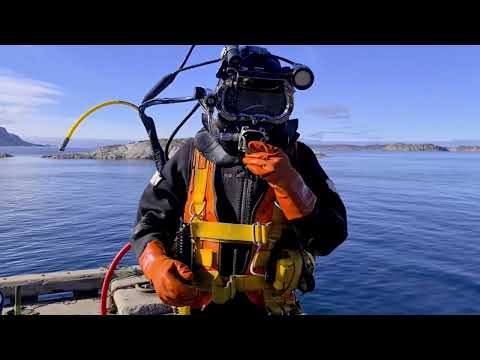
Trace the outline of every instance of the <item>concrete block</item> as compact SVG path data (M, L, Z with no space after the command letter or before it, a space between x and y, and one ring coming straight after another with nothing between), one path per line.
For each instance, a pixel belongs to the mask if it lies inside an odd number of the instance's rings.
M133 288L128 288L126 289L119 289L114 292L113 297L119 315L165 315L173 312L173 308L170 306L163 303L154 292L143 292Z

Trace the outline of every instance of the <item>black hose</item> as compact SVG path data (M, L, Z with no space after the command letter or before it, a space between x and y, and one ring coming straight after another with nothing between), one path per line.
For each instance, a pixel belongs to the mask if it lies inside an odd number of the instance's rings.
M198 99L194 97L187 97L179 98L181 97L177 98L170 98L152 99L142 103L139 108L140 111L144 112L146 108L156 105L170 104L188 102L195 101Z
M195 45L191 45L191 46L184 60L180 66L179 69L182 69L185 65L189 58L192 52L195 47Z
M139 111L140 118L147 132L151 145L153 157L157 171L160 173L162 169L166 162L165 154L159 142L156 130L155 124L152 118L146 115L143 111Z
M291 65L295 65L296 64L292 61L288 59L284 58L280 56L274 55L272 55L273 57L277 59L285 62Z
M139 107L139 114L142 122L147 132L151 144L154 162L159 174L168 159L168 147L173 138L184 123L190 118L200 105L196 104L194 108L181 123L177 127L170 137L165 152L159 142L154 121L152 118L145 114L146 107L147 108L154 105L196 101L196 98L188 97L183 98L176 98L154 99L148 101Z
M153 99L166 89L175 79L178 73L189 70L195 68L211 64L221 61L223 59L217 59L213 60L186 67L180 68L174 72L169 74L165 76L160 80L155 85L145 96L142 102L143 103Z
M169 159L169 149L170 145L173 140L173 139L180 129L188 120L197 110L200 106L198 102L192 109L189 113L175 129L169 138L165 148L165 154L167 162Z
M221 58L219 59L212 60L197 64L182 68L177 70L174 74L177 74L184 71L189 70L194 68L211 64L216 63L221 61L222 60Z
M179 68L174 72L167 75L160 80L145 96L142 103L139 108L139 114L142 122L148 134L152 149L155 165L159 173L160 173L168 158L168 149L173 138L179 130L198 108L200 104L197 104L182 122L177 127L168 140L166 148L167 155L159 143L154 121L151 117L147 116L144 112L147 107L162 104L184 102L198 100L194 98L154 99L174 81L178 73L191 69L202 66L215 63L220 61L223 59L218 59L209 61L186 67L184 67L190 57L195 45L192 45L189 50L185 58Z

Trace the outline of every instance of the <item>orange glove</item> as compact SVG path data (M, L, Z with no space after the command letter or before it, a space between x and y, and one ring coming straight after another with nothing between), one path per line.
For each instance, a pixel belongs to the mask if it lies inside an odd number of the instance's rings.
M251 141L248 145L248 150L242 161L252 173L265 179L274 190L278 202L284 214L288 220L292 220L301 218L311 213L314 208L317 199L314 193L307 187L299 173L292 166L287 155L280 149L268 144L258 141Z
M139 259L139 263L146 277L152 281L156 292L160 299L165 303L172 306L186 306L193 303L199 291L193 287L186 284L187 281L191 281L193 277L191 270L186 265L179 261L167 257L164 249L158 241L150 241Z

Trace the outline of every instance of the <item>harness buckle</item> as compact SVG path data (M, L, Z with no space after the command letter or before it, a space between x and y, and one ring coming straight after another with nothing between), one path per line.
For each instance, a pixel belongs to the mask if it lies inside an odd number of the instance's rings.
M252 234L253 244L260 248L264 245L265 240L267 240L268 239L263 239L263 234L261 239L258 239L256 234L257 228L265 227L265 229L268 229L272 224L272 222L270 222L266 224L262 224L259 222L254 222L256 223L252 224ZM266 237L268 238L268 233Z

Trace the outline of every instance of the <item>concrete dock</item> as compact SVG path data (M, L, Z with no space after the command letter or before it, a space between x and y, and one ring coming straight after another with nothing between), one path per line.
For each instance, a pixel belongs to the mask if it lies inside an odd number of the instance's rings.
M0 291L5 296L5 301L2 315L10 315L14 313L15 295L16 290L20 292L21 310L21 315L100 315L100 293L104 277L107 269L103 268L93 269L12 276L0 278ZM172 313L172 308L162 303L156 295L138 266L120 268L115 271L110 287L110 296L107 305L112 314L125 315L163 315Z

